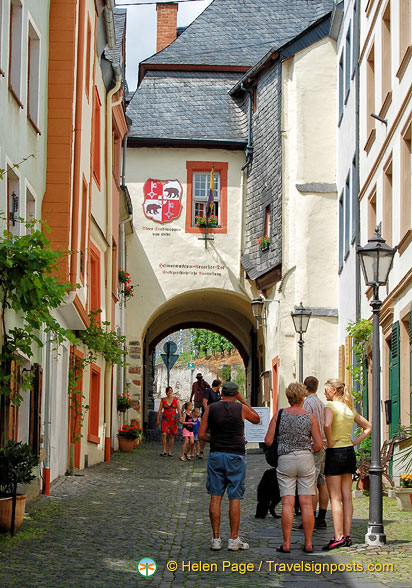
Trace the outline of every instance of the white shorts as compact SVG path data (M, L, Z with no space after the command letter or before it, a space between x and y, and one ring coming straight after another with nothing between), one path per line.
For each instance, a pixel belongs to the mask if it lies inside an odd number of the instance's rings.
M315 495L316 470L314 462L313 453L309 450L301 450L278 456L277 474L280 496L295 496L297 490L299 495Z

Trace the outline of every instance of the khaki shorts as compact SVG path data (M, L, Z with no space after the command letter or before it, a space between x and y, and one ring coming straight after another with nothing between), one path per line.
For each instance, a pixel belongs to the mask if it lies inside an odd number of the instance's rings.
M279 486L280 496L294 496L297 490L299 495L315 495L315 489L316 473L313 455L310 450L304 450L291 452L285 455L278 455L277 477Z
M314 460L316 471L316 481L317 485L321 485L326 483L324 472L325 467L325 463L326 453L325 449L322 449L318 452L314 453Z

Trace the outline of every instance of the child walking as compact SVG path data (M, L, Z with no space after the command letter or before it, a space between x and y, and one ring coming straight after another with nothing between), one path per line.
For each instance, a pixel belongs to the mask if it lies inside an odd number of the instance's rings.
M190 460L190 456L188 454L193 446L194 444L194 439L192 419L192 402L186 402L183 407L180 422L183 426L182 435L184 440L179 460L183 461Z
M193 411L192 416L193 427L194 441L193 445L191 447L191 457L194 457L194 452L196 449L196 456L200 459L200 442L198 438L198 433L200 426L201 421L200 414L200 409L196 407Z

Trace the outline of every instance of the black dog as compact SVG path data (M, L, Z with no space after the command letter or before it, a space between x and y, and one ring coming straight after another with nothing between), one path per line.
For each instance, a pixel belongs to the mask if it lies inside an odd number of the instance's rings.
M274 518L280 518L275 511L275 506L281 501L275 467L265 471L259 483L257 490L257 502L258 502L256 510L255 518L265 518L268 511L271 513Z

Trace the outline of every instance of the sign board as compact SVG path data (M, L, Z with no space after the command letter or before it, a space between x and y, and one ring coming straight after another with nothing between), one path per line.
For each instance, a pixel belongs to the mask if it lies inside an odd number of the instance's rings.
M244 430L246 441L249 443L256 443L263 442L269 425L270 419L270 407L253 407L255 411L259 414L261 420L259 424L253 424L246 420L244 422L245 425Z
M187 367L187 369L192 369L190 370L194 369L195 365L194 366L194 362L188 362Z
M177 345L175 342L171 341L167 341L164 345L163 349L166 354L174 354L177 349Z
M170 370L176 362L178 360L179 356L178 354L161 354L161 356L167 368Z

